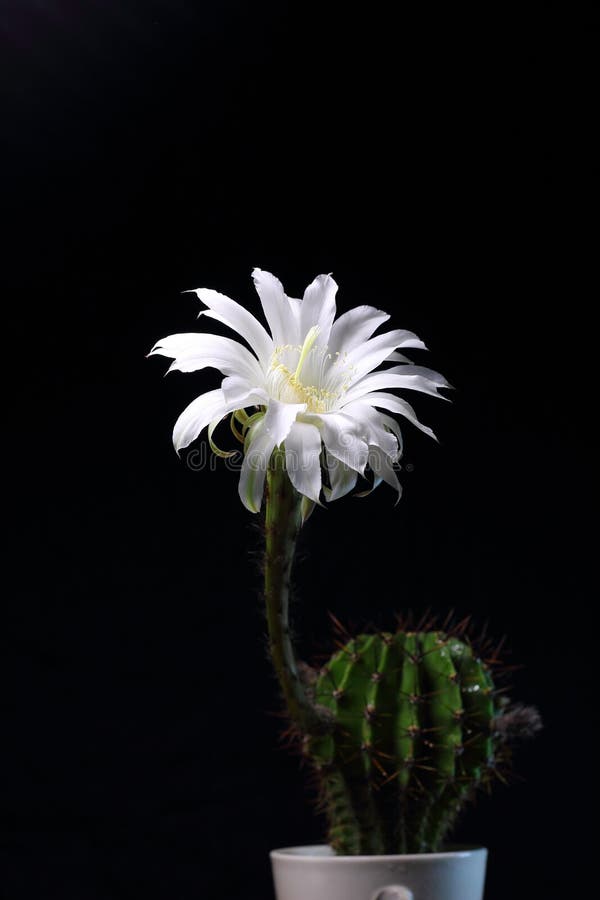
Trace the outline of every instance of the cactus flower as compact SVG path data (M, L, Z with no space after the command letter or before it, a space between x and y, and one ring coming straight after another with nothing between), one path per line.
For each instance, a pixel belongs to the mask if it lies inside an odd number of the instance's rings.
M461 810L479 787L488 787L510 755L508 740L533 734L542 726L537 710L509 702L495 686L491 671L499 651L480 657L465 634L467 619L451 630L432 631L429 614L415 629L351 636L337 623L344 639L328 662L317 670L297 658L290 612L291 587L298 534L315 504L347 495L368 467L375 487L384 480L401 493L396 471L403 440L394 414L400 414L434 438L433 432L419 422L411 405L389 390L410 389L437 396L450 385L437 372L415 365L400 352L407 348L426 349L415 333L398 329L374 335L390 316L372 306L358 306L335 319L337 285L330 275L317 275L300 300L288 297L277 277L257 268L252 273L269 331L240 304L211 289L194 291L205 307L200 314L234 330L244 343L208 333L175 334L158 341L150 353L173 359L169 370L189 372L212 366L224 375L219 388L200 395L182 412L172 434L177 453L192 443L207 427L209 444L215 453L227 456L213 442L214 429L229 415L233 433L245 445L238 492L249 511L258 512L264 499L264 601L269 653L291 725L287 733L311 764L320 788L320 804L327 814L330 846L340 855L427 853L438 851Z
M436 396L449 384L439 373L414 364L398 350L426 347L413 332L398 329L372 336L390 317L372 306L357 306L335 319L337 285L331 275L318 275L307 288L301 301L287 296L280 281L270 273L255 268L253 276L269 331L240 304L211 289L194 291L206 308L198 314L216 320L235 331L248 346L223 336L206 333L175 334L158 341L149 354L173 359L169 371L193 372L208 367L216 368L225 376L219 388L200 395L182 413L174 426L173 441L177 452L190 445L206 427L212 447L212 431L225 416L232 416L232 425L241 435L245 451L239 481L239 495L250 512L260 511L268 462L277 447L283 448L287 472L296 491L312 503L320 503L321 493L330 502L350 492L368 465L374 474L374 487L383 481L402 492L394 466L402 453L402 437L397 421L387 413L400 414L433 438L433 431L420 423L411 405L388 389L410 389Z

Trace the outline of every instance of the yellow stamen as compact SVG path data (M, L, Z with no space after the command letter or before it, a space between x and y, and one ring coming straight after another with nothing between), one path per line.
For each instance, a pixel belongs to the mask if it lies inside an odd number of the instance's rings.
M284 402L293 403L306 403L310 412L323 413L328 412L335 408L340 398L349 385L349 367L340 368L345 360L338 352L334 355L328 352L327 347L314 347L320 331L319 326L313 326L309 331L302 346L284 345L275 348L270 364L269 375L269 389L273 396ZM294 372L281 360L285 353L288 362L297 353L297 364ZM306 364L309 356L313 361L310 367ZM308 368L312 373L310 377L305 373ZM307 378L314 383L304 383ZM331 370L336 367L333 376ZM344 377L343 383L339 382Z

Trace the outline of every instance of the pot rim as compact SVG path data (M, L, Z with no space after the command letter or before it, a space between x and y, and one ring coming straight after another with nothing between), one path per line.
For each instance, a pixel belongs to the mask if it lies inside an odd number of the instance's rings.
M392 862L405 861L418 863L427 861L466 858L482 853L487 854L487 848L480 845L450 845L453 849L437 852L413 854L349 855L331 855L325 851L330 849L328 845L321 844L280 848L270 851L270 859L275 860L303 860L309 862L317 862L327 864L348 864L354 862L367 862L371 861L384 862Z

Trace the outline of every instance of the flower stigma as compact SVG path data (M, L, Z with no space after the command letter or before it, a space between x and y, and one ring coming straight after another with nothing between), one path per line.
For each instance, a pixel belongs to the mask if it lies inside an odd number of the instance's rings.
M301 349L300 356L294 376L295 380L299 380L301 371L307 356L312 348L318 336L320 330L318 326L313 326L308 332Z
M308 412L319 413L330 412L338 407L342 397L349 385L353 367L344 365L347 354L330 353L327 346L320 346L316 344L320 329L314 325L308 332L302 345L283 345L276 348L272 357L267 377L267 387L272 397L282 402L295 403L306 403Z

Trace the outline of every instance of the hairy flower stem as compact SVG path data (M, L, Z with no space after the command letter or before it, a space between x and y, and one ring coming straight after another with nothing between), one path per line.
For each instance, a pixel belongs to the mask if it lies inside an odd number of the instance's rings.
M265 576L265 598L271 658L292 721L305 733L313 733L322 729L319 714L307 693L306 687L300 675L290 632L289 613L290 580L297 538L301 523L301 498L292 485L285 469L285 454L277 449L271 459L267 476Z

